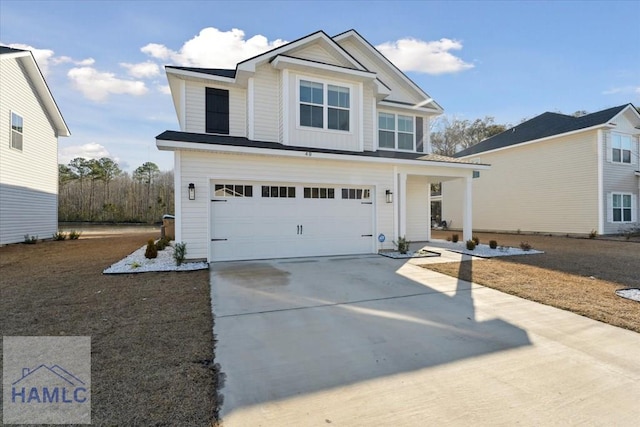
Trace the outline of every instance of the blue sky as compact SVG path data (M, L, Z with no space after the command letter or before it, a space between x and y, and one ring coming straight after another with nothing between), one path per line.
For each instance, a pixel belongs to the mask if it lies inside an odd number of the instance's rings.
M163 171L173 169L173 154L156 150L154 137L167 129L178 130L175 112L167 88L163 65L183 65L233 68L233 63L286 41L291 41L321 29L332 36L353 28L374 45L386 47L385 53L444 108L447 116L471 120L493 115L498 123L513 123L550 110L570 114L578 110L594 111L627 103L640 104L640 1L499 1L424 1L406 2L344 1L224 2L202 1L28 1L0 0L0 44L32 49L73 136L60 139L59 161L64 164L73 157L112 157L125 169L131 170L148 160L157 163Z

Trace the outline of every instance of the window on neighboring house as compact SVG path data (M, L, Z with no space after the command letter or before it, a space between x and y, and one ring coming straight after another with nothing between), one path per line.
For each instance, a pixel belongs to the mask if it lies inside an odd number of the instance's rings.
M625 135L614 133L612 133L612 162L631 164L632 139L630 135Z
M229 92L228 90L206 87L206 94L205 105L206 113L206 133L229 134Z
M305 80L301 80L299 90L299 118L300 126L312 127L322 129L328 129L344 131L349 131L350 127L350 89L346 87L309 81Z
M415 151L415 138L414 117L381 112L378 116L379 123L378 144L380 148L386 148L411 151Z
M632 194L618 194L614 193L612 196L612 205L613 213L612 218L613 222L632 222Z
M23 150L23 117L13 112L11 112L11 147L18 150Z

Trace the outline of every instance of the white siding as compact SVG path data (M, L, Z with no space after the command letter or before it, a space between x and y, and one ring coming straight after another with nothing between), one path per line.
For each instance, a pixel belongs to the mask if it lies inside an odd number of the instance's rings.
M24 241L24 234L36 235L40 238L51 238L53 233L57 231L57 195L58 191L57 138L55 131L17 59L1 59L0 65L0 244ZM10 149L11 122L11 110L23 117L23 151Z
M476 156L481 163L491 164L491 170L481 171L479 179L473 179L473 225L476 230L488 230L587 234L598 227L597 131L593 131ZM458 228L462 226L462 180L443 183L443 220L453 220L453 227Z
M363 147L364 151L374 151L374 134L377 139L377 117L374 121L375 109L375 100L372 86L368 85L364 85L363 104Z
M214 87L222 89L229 90L229 135L243 137L247 136L247 103L246 99L247 95L245 89L237 88L224 85L207 85L203 83L191 81L186 81L186 121L185 132L205 133L206 117L205 99L206 87Z
M255 132L255 139L261 141L276 142L280 142L279 127L280 123L278 103L280 91L280 87L279 82L280 78L279 71L273 68L270 64L266 64L257 68L254 80L254 101L255 113L254 111L255 122L254 126Z
M188 258L208 258L209 236L208 230L210 197L210 179L276 182L281 183L303 183L365 185L375 186L375 236L383 232L387 237L386 243L378 245L380 249L392 249L393 229L393 204L385 204L385 190L393 187L393 168L388 165L366 165L345 161L331 161L306 158L302 152L300 158L287 158L244 155L218 154L186 151L182 151L181 158L182 182L193 182L196 187L197 198L193 201L188 200L186 194L182 195L181 205L182 225L182 240L187 243Z
M430 188L430 185L427 177L408 176L407 181L407 212L406 219L407 223L406 230L406 238L411 241L426 241L428 237L428 233L430 224L428 200Z
M305 46L303 48L287 52L288 56L334 65L344 67L354 67L345 58L339 57L334 53L331 53L322 47L318 42L314 44Z

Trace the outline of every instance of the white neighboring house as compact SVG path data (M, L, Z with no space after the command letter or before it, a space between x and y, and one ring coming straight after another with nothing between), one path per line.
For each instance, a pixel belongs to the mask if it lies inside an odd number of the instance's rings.
M473 170L486 170L488 166L431 154L429 131L431 119L444 111L438 104L353 29L333 37L320 31L239 63L235 69L213 69L167 66L166 71L181 131L166 131L155 138L158 149L175 151L176 241L186 242L188 258L215 261L371 253L392 248L399 235L416 242L430 240L430 182L459 180L467 190L461 204L465 238L471 238L471 182Z
M49 238L57 231L58 221L58 137L71 135L41 72L31 52L0 46L0 244L23 242L25 235L36 236L40 239Z
M640 150L640 115L632 104L626 104L578 117L549 112L544 113L453 155L457 158L492 164L491 170L477 174L479 178L473 180L474 203L473 210L473 223L476 230L588 234L594 231L600 234L615 234L638 223L640 215L639 199L640 193L640 163L638 154ZM443 185L443 219L459 224L463 214L458 205L464 189L458 184L446 181Z

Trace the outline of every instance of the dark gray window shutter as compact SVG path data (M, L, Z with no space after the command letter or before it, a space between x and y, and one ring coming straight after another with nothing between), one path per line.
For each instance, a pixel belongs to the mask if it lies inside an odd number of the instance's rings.
M214 88L206 88L206 133L210 133L229 134L229 91L227 90Z
M416 117L415 125L416 127L416 151L419 152L424 152L424 145L423 122L423 118L421 117Z

